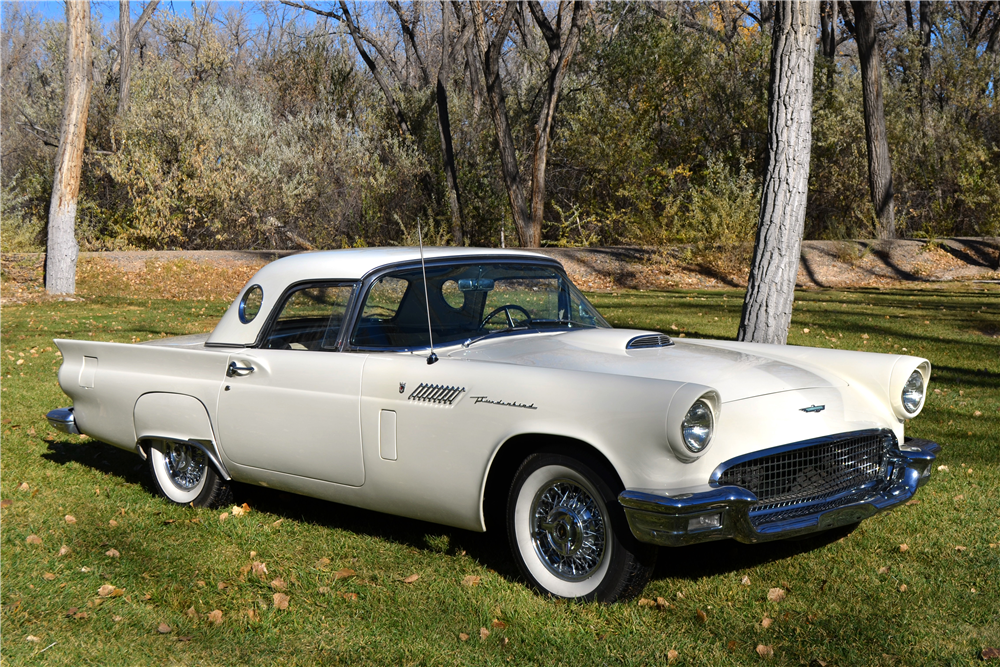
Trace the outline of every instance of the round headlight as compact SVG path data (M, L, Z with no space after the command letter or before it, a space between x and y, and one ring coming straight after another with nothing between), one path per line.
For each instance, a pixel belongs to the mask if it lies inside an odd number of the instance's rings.
M706 401L699 399L690 408L682 421L681 428L684 444L691 452L696 453L700 452L708 446L712 436L714 425L714 417L710 407Z
M913 371L904 385L901 395L901 401L906 412L912 414L917 412L921 405L924 398L924 388L923 377L919 371Z

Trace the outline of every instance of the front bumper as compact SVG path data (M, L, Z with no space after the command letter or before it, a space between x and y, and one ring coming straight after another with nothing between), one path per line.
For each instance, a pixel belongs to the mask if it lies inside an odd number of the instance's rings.
M51 426L59 431L71 434L79 434L81 433L77 427L72 407L68 408L61 408L52 410L47 413L46 417Z
M711 484L690 489L666 491L647 489L625 490L619 496L632 532L639 541L664 546L680 546L702 542L732 538L745 543L754 543L804 535L858 522L909 500L920 486L928 481L932 463L940 449L939 444L930 441L908 438L894 454L895 464L902 467L900 473L892 475L892 483L852 489L817 503L817 512L782 521L775 521L755 526L751 520L751 512L758 499L752 492L737 486Z

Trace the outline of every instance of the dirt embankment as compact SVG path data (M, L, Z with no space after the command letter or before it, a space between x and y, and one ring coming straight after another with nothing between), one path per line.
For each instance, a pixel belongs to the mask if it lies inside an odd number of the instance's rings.
M943 239L930 244L919 240L875 241L804 241L797 282L801 288L842 288L974 280L1000 280L1000 237ZM131 251L125 252L81 253L78 268L78 295L85 297L101 294L128 294L144 298L211 299L229 300L259 267L291 251ZM719 268L721 263L692 253L688 246L660 247L546 248L537 251L561 261L574 281L584 290L647 289L695 288L706 289L746 286L747 272L732 273ZM1 301L4 305L28 302L45 298L43 286L43 254L3 254L2 259Z

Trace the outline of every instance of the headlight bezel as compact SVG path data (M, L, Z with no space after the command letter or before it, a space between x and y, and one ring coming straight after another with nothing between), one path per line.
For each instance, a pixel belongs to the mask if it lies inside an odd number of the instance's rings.
M702 457L713 446L715 431L719 425L722 401L718 391L711 387L694 383L684 383L672 396L666 415L665 425L666 429L665 436L666 443L676 459L684 463L691 463ZM694 405L700 401L707 407L711 415L711 433L700 450L694 451L686 444L682 425Z
M919 370L914 370L909 376L903 386L900 396L900 401L907 414L915 416L920 410L926 397L926 390L923 376ZM916 396L916 401L914 402L914 396Z
M910 357L900 357L892 369L888 386L889 395L888 397L892 412L899 422L903 423L918 416L926 405L931 368L929 361ZM904 403L903 397L907 383L914 378L914 374L919 374L922 385L922 396L915 409L911 411Z

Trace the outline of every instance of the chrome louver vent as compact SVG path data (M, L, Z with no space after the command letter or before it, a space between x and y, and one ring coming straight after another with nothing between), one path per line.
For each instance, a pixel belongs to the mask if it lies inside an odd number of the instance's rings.
M636 349L659 348L670 346L674 344L672 340L665 334L648 334L635 337L628 341L626 345L626 349Z
M741 461L724 468L718 476L718 484L738 486L750 490L759 500L750 510L751 520L754 525L803 516L854 502L852 490L888 483L891 470L891 449L895 441L891 431L874 431L851 434L800 446L792 446L776 453Z
M459 397L461 393L466 392L465 388L421 383L408 397L409 400L426 402L443 405L450 405Z

